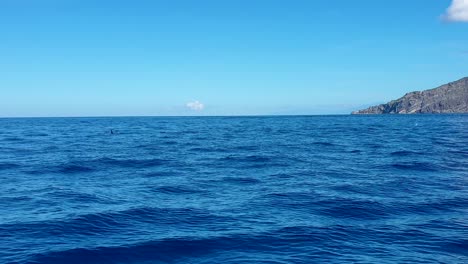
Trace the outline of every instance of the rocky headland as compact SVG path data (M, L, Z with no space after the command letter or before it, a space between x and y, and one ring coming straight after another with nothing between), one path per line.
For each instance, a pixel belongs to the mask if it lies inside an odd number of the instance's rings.
M355 111L351 114L414 114L437 113L468 113L468 77L466 77L457 81L449 83L433 89L422 91L411 92L396 100L391 101L388 103L370 107L366 109Z

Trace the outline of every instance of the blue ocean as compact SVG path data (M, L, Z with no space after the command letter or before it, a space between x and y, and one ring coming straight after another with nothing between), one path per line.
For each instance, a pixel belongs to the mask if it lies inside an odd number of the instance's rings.
M269 263L468 263L468 115L413 115L351 116L204 117L31 118L0 119L0 263Z

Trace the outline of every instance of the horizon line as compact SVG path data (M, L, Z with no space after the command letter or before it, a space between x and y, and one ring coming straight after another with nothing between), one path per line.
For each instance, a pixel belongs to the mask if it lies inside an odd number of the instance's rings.
M0 119L14 119L43 118L118 118L139 117L137 118L144 117L275 117L279 116L288 117L323 116L340 116L353 115L350 113L348 114L250 114L228 115L100 115L92 116L94 115L86 116L87 115L81 116L0 116Z

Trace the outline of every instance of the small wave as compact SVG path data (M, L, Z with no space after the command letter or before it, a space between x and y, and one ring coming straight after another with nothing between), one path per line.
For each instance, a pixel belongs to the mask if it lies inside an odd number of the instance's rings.
M75 163L75 162L71 162L65 164L37 169L27 171L26 173L34 175L51 174L72 174L89 173L95 171L95 169L89 166L81 165Z
M420 152L410 151L402 150L404 151L395 151L390 153L390 155L395 156L407 156L418 155L422 155L424 154Z
M398 208L400 212L404 212L411 215L418 214L424 215L437 213L450 212L463 211L464 208L468 208L468 199L461 197L456 198L446 199L431 202L411 203L395 204L394 207Z
M223 161L232 162L252 163L266 163L271 161L271 159L265 156L251 155L249 156L228 156L220 159Z
M159 159L120 159L106 158L102 158L97 160L93 161L94 163L102 165L108 165L120 167L131 168L147 168L160 166L165 164L169 161L165 160Z
M163 230L170 226L176 226L195 229L210 225L221 221L230 221L234 220L228 217L214 215L204 210L189 208L167 208L139 207L118 211L114 211L94 213L79 215L62 219L51 219L40 221L6 224L0 224L0 231L14 235L28 237L43 236L52 237L60 234L66 237L73 237L78 235L93 236L98 236L110 233L119 232L125 232L132 228L137 227L143 228L148 224Z
M6 170L15 169L21 167L19 164L13 163L0 163L0 170Z
M458 219L446 218L442 218L444 219L435 219L421 223L417 223L410 225L414 228L419 229L434 229L450 231L451 230L459 231L466 230L468 229L468 222L466 222L464 218Z
M446 152L453 154L468 155L468 150L449 150Z
M223 153L227 152L227 150L223 148L217 148L199 147L193 147L188 150L190 151L202 153Z
M185 186L162 186L160 187L154 188L152 189L153 191L158 193L173 194L192 194L201 192L202 191L198 190Z
M246 145L244 146L237 146L233 148L234 150L241 151L254 151L258 150L258 146L252 145Z
M31 137L45 137L49 136L49 134L43 133L26 133L28 134L24 134L24 136Z
M275 173L269 176L273 178L286 179L290 179L295 177L295 175L291 173Z
M52 237L58 235L65 235L69 236L84 235L90 236L92 235L103 234L117 230L124 227L126 225L119 222L113 214L97 213L95 214L82 215L74 218L60 219L50 219L42 221L38 221L12 224L4 224L0 225L0 230L12 234L31 238L45 236Z
M439 249L440 251L444 252L448 252L454 254L456 254L468 257L468 239L458 239L456 240L446 241L438 243Z
M121 261L128 263L191 263L195 260L205 260L199 263L241 263L248 258L242 253L246 251L259 253L258 257L250 256L254 261L248 263L282 264L290 262L291 258L286 256L282 258L276 255L274 260L266 260L261 257L272 253L280 251L286 254L294 249L299 251L304 250L305 256L331 259L341 255L324 249L310 252L310 245L326 245L336 239L346 239L345 229L339 230L328 228L287 227L269 232L254 234L237 234L221 236L169 238L116 246L105 246L90 248L77 248L48 252L36 255L31 260L35 263L115 263Z
M21 141L25 141L25 139L24 138L16 137L6 137L2 140L5 141L16 142Z
M123 262L128 263L172 263L175 261L197 256L208 254L214 251L226 248L226 244L227 240L221 239L199 239L182 238L178 239L170 239L133 244L129 244L111 247L79 248L45 253L36 255L32 260L33 263L67 263L71 264L76 263L119 263Z
M372 188L369 188L369 186L362 186L350 184L339 184L334 186L331 188L340 192L349 193L355 194L353 193L365 194L369 194L372 192Z
M314 192L288 192L282 193L278 192L266 194L256 201L260 203L263 208L263 206L270 207L278 207L290 210L292 209L297 210L310 210L316 207L319 200L320 196Z
M170 145L168 146L178 145L179 143L178 141L174 140L169 140L161 142L162 145Z
M440 169L435 164L423 162L408 162L404 163L395 163L391 164L392 167L401 170L408 170L421 171L432 172L437 171Z
M142 175L142 177L148 178L159 177L166 177L173 176L177 174L177 172L173 171L155 171L153 172L147 173Z
M402 246L410 251L418 251L432 249L442 252L456 254L455 259L466 255L466 239L446 238L412 229L406 229L398 226L382 225L376 227L363 225L337 225L329 224L325 226L286 226L275 228L262 232L254 232L217 235L212 236L206 235L181 236L155 239L148 238L139 242L119 242L122 244L103 244L99 246L79 247L66 247L58 250L45 252L33 256L28 260L32 263L142 263L241 263L248 258L256 260L248 263L296 263L304 263L311 259L319 259L328 262L345 262L362 259L363 254L366 261L377 262L382 256L386 256L386 260L392 260L398 262L406 257L408 261L413 262L420 259L418 255L410 255L391 257L387 253L400 254ZM274 256L275 261L264 261L265 256ZM377 254L370 254L365 250L381 251ZM292 253L299 258L291 258Z
M336 145L330 142L326 142L316 141L318 142L314 142L311 144L322 146L327 146L327 147L331 146L335 146Z
M73 164L69 164L67 165L58 167L57 170L57 172L65 174L66 174L85 173L94 171L94 169L93 168L81 165Z
M385 148L385 146L380 144L368 144L367 147L369 147L369 148L374 150L381 149Z
M101 195L85 193L83 192L76 191L72 189L58 188L57 188L50 190L48 193L52 199L59 199L64 201L67 200L74 203L98 203L103 204L112 203L111 200Z
M224 177L223 180L224 182L228 182L231 183L244 185L245 184L257 184L262 182L260 180L248 177Z
M59 165L28 171L27 173L35 175L54 173L65 174L71 174L88 173L100 170L109 167L137 168L149 168L161 166L167 164L167 160L157 159L121 159L103 158L92 160L73 161Z
M382 204L377 202L365 201L332 201L320 211L325 215L335 218L358 219L366 220L370 220L384 218L388 216L388 211L386 207Z
M217 159L222 162L216 165L218 166L225 167L225 166L230 167L236 167L236 168L241 166L246 169L259 169L277 167L284 167L289 166L285 159L281 159L281 161L277 161L280 159L274 159L270 157L257 155L242 156L238 155L229 155L231 156L224 157Z

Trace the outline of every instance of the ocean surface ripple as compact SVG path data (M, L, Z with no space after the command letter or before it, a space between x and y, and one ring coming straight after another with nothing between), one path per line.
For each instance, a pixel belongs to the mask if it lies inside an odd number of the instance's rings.
M274 117L153 117L105 118L42 118L0 119L0 263L298 263L468 263L468 115L431 115L393 116L296 116Z

